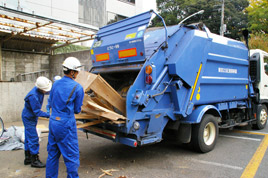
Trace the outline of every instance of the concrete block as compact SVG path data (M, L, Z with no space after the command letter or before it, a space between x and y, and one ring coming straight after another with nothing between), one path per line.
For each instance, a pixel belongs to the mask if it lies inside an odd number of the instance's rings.
M41 70L48 70L49 68L49 64L41 64Z
M34 87L34 82L1 82L0 85L0 100L1 98L0 107L0 115L4 121L5 122L9 122L20 121L21 119L21 113L24 106L24 98L29 91Z

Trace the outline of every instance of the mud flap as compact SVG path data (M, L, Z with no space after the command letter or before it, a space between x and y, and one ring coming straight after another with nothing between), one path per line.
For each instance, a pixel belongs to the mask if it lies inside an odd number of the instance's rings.
M191 139L192 125L190 124L180 124L177 134L177 138L179 142L184 143L188 143L192 140Z

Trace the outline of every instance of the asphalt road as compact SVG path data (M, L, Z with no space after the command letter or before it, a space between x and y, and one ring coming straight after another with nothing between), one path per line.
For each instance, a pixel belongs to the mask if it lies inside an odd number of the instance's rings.
M84 133L79 132L80 162L79 175L82 178L97 178L103 173L101 169L106 170L117 170L112 172L112 176L106 175L102 178L116 178L125 176L127 178L206 178L210 177L217 178L237 178L245 176L247 177L264 178L268 178L268 159L266 151L268 143L268 127L261 131L252 130L245 128L237 128L233 130L226 130L220 131L220 135L216 146L214 150L205 154L196 153L184 146L176 144L169 140L165 140L160 143L143 147L133 148L120 144L92 135L87 139ZM28 178L45 177L45 169L38 169L23 165L24 154L24 150L19 150L15 151L0 151L0 173L1 177L17 177ZM47 134L41 134L42 140L40 143L40 159L45 162L47 155L46 149L47 141ZM66 170L62 157L60 161L59 178L66 178ZM41 124L48 124L43 121Z

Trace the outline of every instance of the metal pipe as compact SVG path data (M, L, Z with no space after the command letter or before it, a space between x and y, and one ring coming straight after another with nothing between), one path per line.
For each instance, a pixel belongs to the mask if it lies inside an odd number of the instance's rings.
M86 41L93 40L96 38L92 36L94 35L91 36L93 37L84 39L73 41L69 41L63 44L58 45L54 46L51 47L52 50L63 47L67 46L71 44L82 42Z
M158 16L161 20L164 26L165 30L165 40L166 46L165 46L167 49L168 45L168 37L167 28L164 20L160 15L155 12L156 11L151 10L152 12Z
M152 98L160 95L164 94L172 80L174 79L172 77L171 79L167 84L163 91L154 95L151 96Z
M220 34L222 36L224 36L224 0L222 0L222 4L221 15L221 21Z
M51 53L46 52L48 53L44 52L35 52L31 51L21 50L12 49L2 48L2 51L19 52L21 53L36 54L44 55L48 55Z
M180 25L185 21L194 16L198 14L203 14L204 12L204 10L201 10L187 17L181 21L178 25Z
M153 90L157 87L164 77L168 70L168 66L165 66L164 68L157 79L154 85L152 86L151 90Z

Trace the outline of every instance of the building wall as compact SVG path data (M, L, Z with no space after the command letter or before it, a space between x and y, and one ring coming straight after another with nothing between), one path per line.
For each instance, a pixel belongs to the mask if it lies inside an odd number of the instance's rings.
M3 120L5 122L9 122L20 121L21 119L21 115L24 105L24 98L27 94L34 86L34 82L0 82L0 116ZM45 111L45 107L47 103L47 95L44 99L43 107L43 111Z
M31 71L37 70L41 67L48 69L50 69L46 76L52 78L56 75L63 76L62 68L62 64L65 58L70 56L77 57L80 61L86 71L90 70L92 63L91 65L90 51L84 51L62 54L50 56L34 54L29 54L3 51L2 54L4 66L2 67L7 71L3 71L3 76L9 80L19 71L23 72L28 71L33 72ZM24 106L24 98L27 94L34 86L36 78L32 78L32 81L20 82L0 82L0 117L6 122L12 122L21 120L21 113ZM45 107L47 103L48 96L45 95L42 110L45 111Z
M83 68L83 70L88 71L91 69L92 65L91 61L90 50L84 50L86 51L81 51L77 52L69 53L62 54L52 55L50 59L50 78L52 78L57 75L62 76L64 75L62 69L62 65L61 65L66 58L69 57L75 57L80 60L81 64L84 65Z
M115 19L115 16L118 15L125 17L130 17L135 15L136 13L136 7L134 3L130 3L126 1L122 0L123 1L115 0L108 0L106 1L107 17L107 22L109 22L111 20Z
M25 0L25 5L27 5L27 9L24 10L34 11L34 13L39 15L51 17L65 21L67 21L73 23L78 23L78 5L77 0L66 0L62 1L56 0L49 0L51 1L45 0L37 0L39 1L33 0Z
M29 74L26 76L26 80L29 81L35 81L35 80L39 75L43 75L47 77L49 77L49 55L38 54L30 53L26 53L7 51L2 51L2 81L18 81L19 79L19 74L21 74L37 72L36 74ZM41 71L45 71L47 72L37 73Z
M114 20L116 16L119 16L119 21L121 18L130 17L152 9L156 10L156 0L66 0L62 1L58 0L19 0L0 0L0 5L26 12L49 17L73 23L80 23L87 24L98 27L101 27L107 24L110 20Z
M104 26L107 22L106 11L106 0L79 0L79 22L82 23L88 24L93 26L100 27Z

